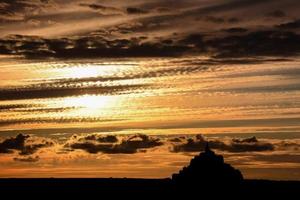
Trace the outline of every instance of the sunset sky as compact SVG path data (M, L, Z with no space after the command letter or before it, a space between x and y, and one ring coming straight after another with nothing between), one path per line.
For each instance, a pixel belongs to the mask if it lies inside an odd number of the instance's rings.
M240 169L246 178L286 180L300 180L300 0L63 0L0 0L0 177L132 177L155 178L168 177L187 164L192 157L202 151L207 141L217 153L224 155L225 161Z

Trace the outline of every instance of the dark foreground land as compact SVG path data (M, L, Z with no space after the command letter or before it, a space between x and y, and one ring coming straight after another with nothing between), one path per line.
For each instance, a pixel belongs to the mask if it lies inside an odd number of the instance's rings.
M53 179L0 179L0 193L6 193L12 195L40 194L47 195L63 194L72 195L100 195L134 195L153 196L162 194L169 195L193 195L193 193L204 195L221 196L224 194L234 196L241 195L245 195L248 197L255 197L258 195L266 195L270 197L277 197L277 195L284 195L287 197L299 197L300 191L300 182L294 181L278 181L256 180L245 180L238 186L232 187L228 187L225 185L222 187L215 187L211 185L207 187L199 185L187 186L189 187L179 186L173 183L171 179L114 179L116 178L106 179Z

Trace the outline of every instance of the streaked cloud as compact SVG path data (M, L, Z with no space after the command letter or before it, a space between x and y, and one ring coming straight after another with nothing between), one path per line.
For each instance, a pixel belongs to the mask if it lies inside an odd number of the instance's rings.
M0 90L1 100L10 100L31 99L54 98L74 96L78 96L90 94L95 95L103 94L108 94L112 95L124 93L138 89L147 87L147 85L130 85L108 86L102 86L80 87L52 87L44 88L36 87L8 89L4 89Z

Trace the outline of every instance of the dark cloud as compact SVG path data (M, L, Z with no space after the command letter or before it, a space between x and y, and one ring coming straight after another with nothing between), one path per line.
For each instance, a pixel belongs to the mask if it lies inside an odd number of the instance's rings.
M206 19L205 20L210 22L217 23L224 23L225 21L226 20L222 17L208 16L204 18Z
M296 55L300 52L300 48L298 44L300 41L300 35L292 32L278 31L256 31L258 32L253 32L243 35L236 35L213 39L207 42L207 44L212 50L212 52L216 53L217 57L234 57L257 56L289 56Z
M187 46L183 46L179 44L174 44L170 45L161 43L161 41L153 42L141 42L138 38L126 39L117 39L111 40L101 37L92 37L86 36L77 38L45 39L36 37L16 35L0 40L0 51L2 54L15 55L22 55L28 58L65 58L63 59L72 58L90 58L113 57L160 57L180 55L189 49Z
M37 162L41 159L40 158L39 156L31 157L33 156L30 156L26 157L17 157L13 159L14 161L21 162L27 162L32 163L33 162Z
M139 135L128 136L128 137L124 136L122 137L122 141L118 143L114 142L116 138L111 137L113 136L100 137L96 137L92 136L87 138L87 140L85 136L83 142L81 138L77 141L66 144L65 147L73 150L80 149L85 151L89 153L95 153L118 154L131 154L136 153L142 151L146 149L152 148L163 145L163 141L162 143L159 138L149 137L151 136L143 135L139 134Z
M35 14L42 13L46 9L50 7L53 7L54 5L53 1L39 0L31 0L27 1L19 0L1 0L0 3L0 19L2 22L19 21L23 20L27 17L33 15L37 15Z
M56 98L72 96L89 95L109 94L112 95L119 94L128 92L132 92L134 90L147 87L147 85L129 85L107 86L102 86L80 87L69 86L61 87L62 86L54 87L50 87L42 88L37 85L32 87L24 88L4 89L0 90L0 100L15 100L26 99L49 98Z
M278 25L277 27L281 29L299 29L300 27L300 19L299 19L289 22Z
M222 16L219 17L215 16L208 16L204 17L205 18L201 17L196 19L199 20L203 18L205 21L210 22L217 24L222 24L227 23L232 24L240 22L240 19L235 17L231 17L229 18Z
M145 10L141 8L133 7L129 7L125 9L125 11L120 8L119 8L108 6L103 5L94 3L91 4L87 3L80 3L82 4L78 4L83 7L87 7L100 13L105 15L106 14L126 14L124 13L131 15L146 14L150 11ZM166 11L163 9L158 10L162 12Z
M183 137L179 138L172 138L168 140L171 142L177 143L182 142L182 140L186 139Z
M276 10L272 12L266 14L266 16L278 18L282 18L287 16L285 12L281 10Z
M35 105L20 104L10 104L8 105L0 105L0 111L9 111L17 109L26 109L34 106Z
M201 15L210 14L210 13L214 14L218 12L230 11L234 10L243 9L247 8L248 9L251 7L258 6L256 5L266 4L274 0L233 0L231 1L223 1L219 3L210 5L208 6L197 8L186 12L186 15L192 15L190 16Z
M128 14L146 14L149 12L140 8L132 7L128 7L126 10Z
M36 107L40 105L32 105L30 106L18 109L14 109L10 111L19 112L23 112L40 113L56 113L78 109L79 108L74 106L72 107L65 107L61 108L63 107L46 108L38 108Z
M235 143L257 143L258 141L256 137L254 135L253 137L242 139L233 139L232 141Z
M31 136L27 135L20 134L15 137L4 139L0 144L0 153L13 153L14 150L18 151L20 155L29 155L33 154L39 150L39 149L47 147L50 147L54 145L54 142L50 140L45 139L33 138Z
M227 151L232 152L258 152L269 151L273 151L275 149L274 145L270 143L258 142L246 142L240 143L232 142L231 147L230 145Z
M22 112L41 113L45 113L60 112L77 109L79 107L63 107L65 108L57 107L44 107L43 105L37 104L8 104L6 105L0 105L0 111L5 111L18 112Z
M15 35L0 39L0 54L23 56L29 59L55 58L60 59L85 58L99 58L140 57L174 57L197 54L212 55L218 58L224 58L228 57L232 58L262 56L293 56L299 54L300 48L298 44L300 40L300 35L294 32L282 30L289 28L296 27L300 24L296 21L291 24L283 24L274 29L261 31L259 30L255 31L244 28L238 27L223 29L212 35L208 33L195 33L183 35L169 35L164 37L150 38L146 36L127 38L110 39L100 35L50 39L47 39L39 37ZM145 25L138 23L129 27L125 26L116 27L116 32L134 32Z
M100 13L105 15L122 14L123 12L122 10L114 7L101 5L102 4L94 4L96 3L91 4L85 3L80 3L82 4L78 4L83 7L87 7Z
M111 119L107 120L99 117L57 117L39 117L33 118L35 117L31 118L20 118L14 119L0 120L0 127L3 126L13 125L28 124L34 124L39 123L37 124L49 123L53 123L57 124L64 123L83 123L100 122L107 122L118 121L122 121L122 119L119 119L115 120Z
M97 144L89 142L83 142L81 143L74 143L70 145L71 150L75 150L78 149L83 150L89 153L95 154L96 153L102 152L105 153L118 153L118 152L114 150L114 145L110 144ZM133 152L129 152L126 151L122 152L119 153L135 153Z
M91 134L93 135L89 135L83 138L83 139L88 141L90 140L94 141L98 141L100 143L117 143L118 141L118 137L114 135L105 135Z
M19 134L14 138L10 138L6 139L0 143L0 152L3 153L12 153L12 150L18 150L22 151L24 149L25 145L25 140L31 136Z
M282 149L285 150L287 149L294 150L298 151L300 149L300 145L299 142L289 141L282 141L278 143L277 144L278 149Z
M27 143L19 154L22 155L30 155L36 153L39 149L53 146L54 144L54 142L46 140L43 140L38 143L28 144Z
M244 33L248 31L248 29L239 27L234 27L232 28L224 29L225 32L232 33Z
M175 144L174 143L172 152L196 152L203 151L207 143L208 143L211 148L223 151L234 152L238 153L241 152L254 152L271 151L275 149L274 145L270 143L266 142L262 142L258 141L255 137L244 139L232 139L231 141L227 142L216 139L214 139L208 140L203 137L204 136L198 135L194 138L189 138L184 142L180 144Z
M231 17L227 20L229 24L230 23L237 23L241 21L239 18L235 17Z
M123 147L121 148L136 149L134 150L143 149L152 148L154 147L163 145L163 141L162 143L159 138L152 137L147 135L139 134L137 135L131 136L128 138L122 141L120 145Z
M190 34L186 36L186 37L179 41L179 42L189 46L194 46L201 49L206 48L205 42L204 41L205 35L201 34Z

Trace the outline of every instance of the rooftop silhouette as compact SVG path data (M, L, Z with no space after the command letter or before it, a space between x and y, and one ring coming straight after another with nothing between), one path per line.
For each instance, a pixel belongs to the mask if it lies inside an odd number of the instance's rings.
M216 186L226 186L239 185L243 181L243 177L242 173L238 170L234 168L229 164L225 163L223 156L217 154L209 148L209 144L207 142L205 149L205 151L196 156L191 160L189 165L180 170L178 174L173 174L172 177L173 182L181 185L196 186L200 185L203 186L207 186L211 185Z

